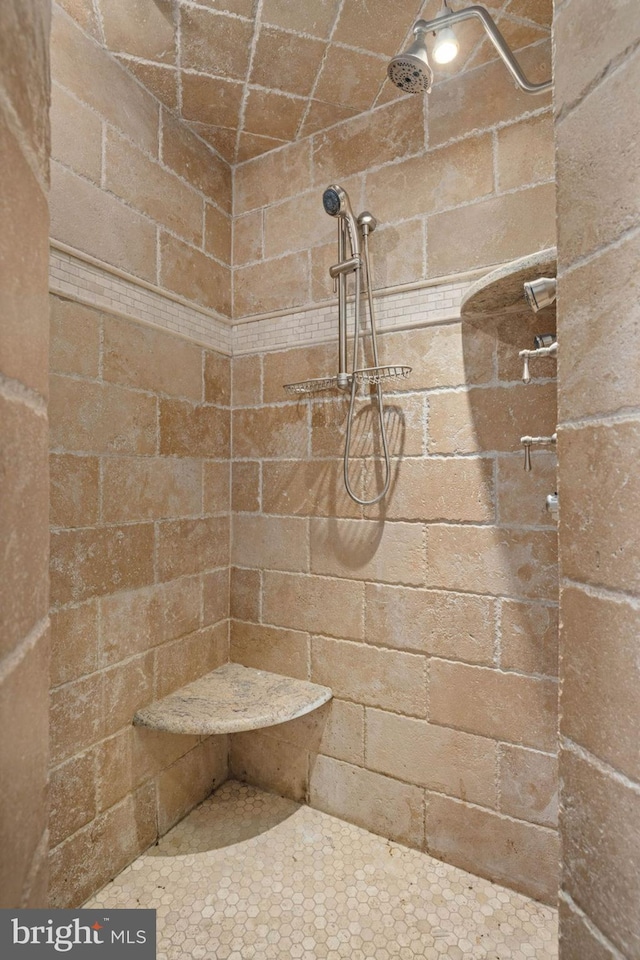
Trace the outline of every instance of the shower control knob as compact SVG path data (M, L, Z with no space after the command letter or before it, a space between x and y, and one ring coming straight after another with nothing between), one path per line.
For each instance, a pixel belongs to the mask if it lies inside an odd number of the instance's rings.
M557 340L554 339L549 345L541 346L533 350L527 349L519 351L519 355L524 361L523 377L522 378L524 383L530 383L529 360L533 358L549 357L552 356L557 357L558 347Z
M527 473L532 470L531 453L531 446L542 446L555 445L557 442L557 434L555 433L548 437L540 436L536 437L532 436L525 436L521 437L520 441L524 448L524 469Z

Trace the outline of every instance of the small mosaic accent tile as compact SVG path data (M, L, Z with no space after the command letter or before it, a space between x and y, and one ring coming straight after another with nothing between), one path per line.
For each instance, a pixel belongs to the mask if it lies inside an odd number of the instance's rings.
M342 960L408 960L412 958L462 960L557 960L557 911L525 897L327 815L237 782L229 781L87 903L86 907L137 907L158 909L158 960L179 960L189 957L211 960Z

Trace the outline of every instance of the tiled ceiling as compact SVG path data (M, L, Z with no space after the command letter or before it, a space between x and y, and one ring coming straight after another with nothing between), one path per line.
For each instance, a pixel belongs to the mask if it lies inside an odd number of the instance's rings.
M440 0L196 0L89 0L95 9L98 31L105 46L156 96L231 163L240 162L323 129L401 95L386 79L386 62L406 44L416 17L432 18L440 10ZM494 0L486 4L514 50L549 36L552 0ZM448 76L466 66L475 66L496 55L477 22L467 22L456 28L462 52L453 64L438 70L437 77ZM469 4L453 2L454 10Z

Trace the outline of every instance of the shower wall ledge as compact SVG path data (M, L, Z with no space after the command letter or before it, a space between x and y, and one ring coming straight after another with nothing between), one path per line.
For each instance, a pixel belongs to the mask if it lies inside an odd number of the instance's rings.
M297 718L318 708L331 699L333 695L330 688L264 671L229 663L138 711L134 718L133 724L170 733L206 736L252 730L279 724Z
M557 268L557 251L554 246L507 263L485 275L469 286L461 301L461 317L463 321L486 317L493 317L497 314L519 313L528 312L528 308L524 295L523 284L543 276L556 276Z

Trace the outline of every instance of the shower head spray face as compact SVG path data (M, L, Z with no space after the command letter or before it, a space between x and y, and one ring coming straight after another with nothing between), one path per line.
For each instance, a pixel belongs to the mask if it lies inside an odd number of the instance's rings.
M540 278L534 281L524 283L524 291L526 300L533 311L536 312L554 303L556 298L556 288L557 282L555 278Z
M354 215L351 206L348 195L345 190L338 185L332 184L326 188L323 194L323 205L325 211L329 216L343 218L346 224L350 242L352 257L360 257L360 249L359 236Z
M409 93L429 93L433 82L433 72L429 64L425 39L425 31L417 24L414 30L415 41L404 52L394 57L390 62L387 69L389 79L400 89Z

